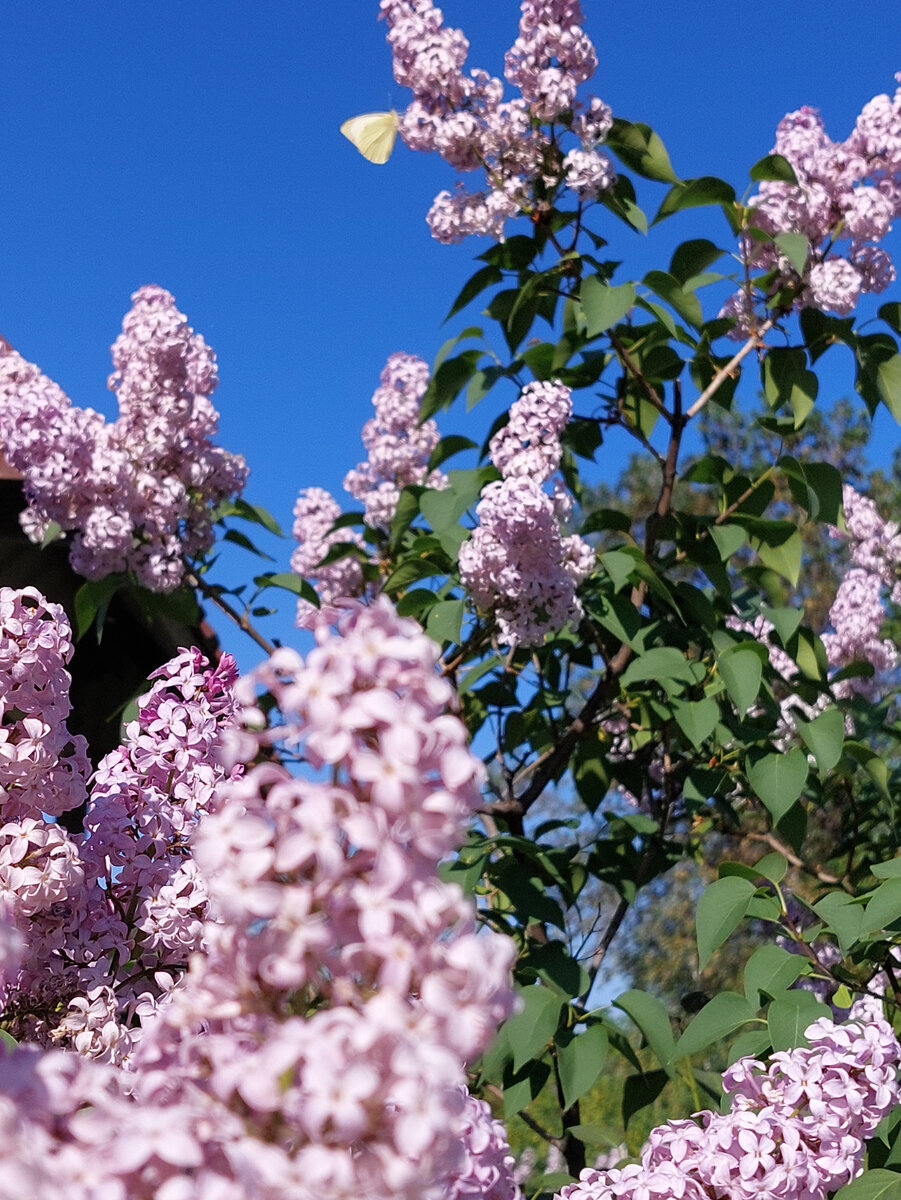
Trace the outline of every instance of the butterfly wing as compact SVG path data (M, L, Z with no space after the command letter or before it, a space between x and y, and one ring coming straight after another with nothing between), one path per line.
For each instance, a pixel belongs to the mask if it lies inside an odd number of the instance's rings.
M377 112L361 114L345 121L340 128L341 133L350 140L357 149L368 161L378 164L385 164L392 151L398 127L398 118L395 109L388 112Z

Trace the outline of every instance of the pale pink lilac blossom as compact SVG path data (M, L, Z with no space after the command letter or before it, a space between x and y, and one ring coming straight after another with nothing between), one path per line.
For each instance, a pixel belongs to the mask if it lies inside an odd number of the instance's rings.
M569 622L578 622L583 612L575 590L594 569L594 550L578 535L562 536L558 516L567 509L563 486L558 482L551 497L543 488L561 461L560 437L571 415L571 390L557 381L530 383L511 407L508 423L493 436L490 445L491 462L505 478L487 484L476 509L478 524L459 552L460 577L476 604L496 622L501 639L510 646L539 644L548 633L559 631Z
M383 600L343 613L336 634L319 621L316 647L305 660L283 648L240 685L241 721L220 744L234 708L229 677L186 655L158 678L129 731L127 746L102 772L100 805L84 842L85 862L109 861L105 887L94 890L92 905L115 904L118 890L151 879L158 853L176 898L195 881L203 890L202 933L192 954L183 941L173 972L152 969L139 938L97 967L97 979L65 999L52 1036L73 1050L0 1047L0 1123L4 1144L4 1183L40 1200L64 1194L77 1200L258 1200L367 1197L371 1200L520 1199L502 1127L466 1092L463 1064L479 1054L513 1006L511 940L477 928L474 903L437 877L437 866L460 841L479 799L483 768L468 748L465 727L453 711L454 689L435 671L439 647ZM323 779L293 777L270 756L285 744L323 770ZM140 786L151 799L166 777L170 797L150 803L147 823L136 801ZM178 811L186 818L176 845L159 840L161 816L174 829ZM269 726L257 699L267 689L282 712ZM142 869L125 847L134 837L138 855L156 838L157 850ZM121 795L127 819L101 819Z
M842 694L854 690L873 696L879 688L879 676L891 671L898 665L898 652L894 642L880 635L886 616L884 597L887 589L896 603L901 595L898 578L901 561L901 533L896 522L883 520L873 502L846 483L842 492L846 533L834 528L830 532L848 544L852 566L842 579L829 613L831 629L822 635L830 666L838 668L860 660L874 667L875 678L861 677L836 684Z
M90 767L85 738L69 732L65 723L71 711L69 696L70 677L66 669L73 652L71 632L62 607L49 601L35 588L15 589L0 586L0 816L5 822L59 815L82 803Z
M361 594L364 586L361 564L358 556L352 552L326 565L321 565L333 546L339 543L350 543L365 555L365 545L358 531L350 529L334 530L333 525L341 514L341 507L327 490L311 486L301 491L295 504L293 533L297 543L291 558L292 571L314 582L320 601L326 608L339 607L345 602ZM302 596L298 601L296 623L300 627L308 627L318 619L318 608Z
M345 476L344 487L355 499L363 500L365 520L370 527L388 530L394 516L402 487L422 483L432 488L446 487L447 479L440 471L428 472L429 459L439 440L438 426L431 418L419 424L419 408L429 382L429 366L421 359L401 352L390 356L381 374L379 387L371 398L376 413L363 427L362 440L369 457Z
M901 210L901 87L893 97L878 96L865 105L850 136L843 143L830 140L818 111L808 106L786 115L779 124L773 152L788 160L799 183L764 181L752 201L755 226L771 239L785 233L800 233L811 243L806 263L800 275L774 243L748 234L742 241L742 255L751 268L776 271L775 281L768 282L769 296L787 284L795 289L794 307L816 306L845 316L853 311L862 293L883 291L896 277L889 254L877 244L884 238ZM753 324L747 292L741 292L729 302L720 315L740 318L731 335L744 338Z
M724 1074L724 1089L731 1098L731 1110L725 1113L700 1112L691 1120L672 1121L651 1131L639 1162L620 1169L583 1171L578 1182L562 1189L559 1200L650 1200L759 1200L774 1195L786 1200L822 1200L859 1175L863 1169L864 1143L899 1099L898 1070L901 1049L888 1022L879 1018L839 1025L823 1017L804 1031L810 1046L773 1054L768 1066L751 1058L741 1058Z
M198 651L184 651L152 677L151 690L138 701L138 717L126 727L124 745L103 760L86 790L83 779L71 806L88 801L83 834L73 835L39 817L21 817L0 827L0 887L8 914L26 941L15 976L8 978L6 1026L33 1041L66 1040L82 1029L77 1012L94 1013L104 1004L103 1046L91 1053L123 1057L133 1040L128 1028L128 1010L142 995L145 1003L169 989L164 969L181 966L201 945L209 895L190 855L191 833L226 774L214 756L224 727L233 721L235 666L227 655L212 669ZM69 630L59 613L59 638L64 644ZM115 986L115 1007L105 990Z
M119 402L119 418L110 424L94 410L74 407L58 386L0 341L0 447L11 465L22 473L28 505L21 522L29 538L39 542L55 523L71 539L70 560L75 571L92 580L130 570L144 588L166 592L178 587L184 577L184 559L202 557L213 545L213 515L220 502L241 492L248 471L243 460L213 444L219 416L208 398L218 382L214 356L200 335L193 332L169 292L151 284L138 290L112 350L114 370L108 381Z
M427 217L434 238L449 244L475 234L503 240L506 222L520 212L534 213L548 207L547 194L562 185L572 189L580 201L595 200L615 179L611 161L597 148L613 122L608 108L594 96L585 104L577 100L577 88L591 77L598 62L593 45L581 27L582 13L577 0L522 0L518 39L506 55L505 76L521 93L505 102L503 81L480 69L464 72L469 43L462 31L444 25L442 12L429 0L381 0L380 8L387 25L396 81L412 91L412 100L400 118L400 136L413 150L437 152L460 173L484 169L486 185L482 190L466 190L462 184L438 194ZM582 146L566 155L557 142L561 132L577 136ZM552 136L542 128L543 123L558 126Z

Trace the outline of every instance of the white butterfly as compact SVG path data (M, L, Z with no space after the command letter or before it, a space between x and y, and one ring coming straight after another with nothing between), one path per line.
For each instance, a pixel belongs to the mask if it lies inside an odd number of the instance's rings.
M346 120L340 127L340 132L351 141L356 148L368 161L378 164L384 164L391 155L398 127L398 114L393 108L390 112L375 112L362 114Z

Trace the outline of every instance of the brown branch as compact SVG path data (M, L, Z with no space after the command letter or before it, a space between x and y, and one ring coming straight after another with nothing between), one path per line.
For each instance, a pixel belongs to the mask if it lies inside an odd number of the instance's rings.
M567 727L558 742L516 775L514 785L533 775L532 783L518 796L492 802L479 810L484 815L513 817L519 823L532 805L563 769L580 739L592 725L599 712L612 699L619 676L624 670L632 655L632 649L624 642L610 663L580 712ZM633 602L637 599L637 608L642 603L647 586L643 583L633 590Z
M686 415L689 420L696 415L720 388L727 378L731 377L735 369L750 352L762 345L762 337L774 324L775 318L771 317L751 335L741 348L724 367L719 370L707 387L688 410Z
M621 363L639 384L644 392L647 399L668 422L672 424L672 416L661 399L657 392L645 377L627 349L616 335L610 333L610 342Z
M776 834L771 831L765 832L750 832L740 835L749 840L763 842L773 850L781 854L792 866L824 884L831 885L839 884L846 891L853 895L853 891L849 886L847 880L823 870L820 865L807 862L794 853Z
M195 572L190 572L185 575L185 580L189 586L196 589L230 619L258 645L269 655L275 652L276 646L263 637L248 620L246 614L242 615L224 600L217 590L205 582Z
M627 900L621 898L618 903L599 945L592 957L592 968L595 975L600 967L626 915L630 905Z
M516 1114L535 1133L550 1144L561 1149L562 1139L556 1137L544 1128L529 1114L524 1110ZM502 1102L504 1098L504 1092L494 1084L489 1083L484 1088Z

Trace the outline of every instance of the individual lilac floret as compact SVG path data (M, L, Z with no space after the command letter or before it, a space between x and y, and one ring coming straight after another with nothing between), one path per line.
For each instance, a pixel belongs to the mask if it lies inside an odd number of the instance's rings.
M759 1200L776 1195L782 1200L822 1200L862 1172L865 1142L901 1096L897 1080L901 1050L890 1026L882 1018L838 1025L823 1017L805 1030L809 1047L773 1054L769 1066L750 1058L739 1059L724 1075L724 1089L732 1098L732 1110L724 1114L704 1111L691 1120L673 1121L652 1130L639 1164L609 1171L585 1170L577 1183L562 1189L559 1200L647 1200L651 1197L697 1200Z
M388 529L394 516L401 489L410 484L425 484L433 488L445 487L447 481L440 471L428 472L429 459L439 439L438 425L432 420L418 423L420 405L429 381L429 369L424 361L411 355L397 353L390 356L381 374L379 386L372 399L376 415L363 426L362 438L369 457L345 476L344 487L355 498L363 501L366 523L373 528Z
M114 369L108 384L118 397L120 416L111 424L94 410L75 408L57 385L0 340L0 447L11 465L22 473L28 505L21 525L32 540L40 542L54 522L72 538L70 560L74 569L91 580L131 570L141 585L153 591L170 591L183 581L185 557L201 557L213 544L213 513L222 500L240 493L248 473L244 460L212 444L219 416L208 398L218 382L214 357L200 335L194 333L169 292L152 284L138 290L112 350Z

